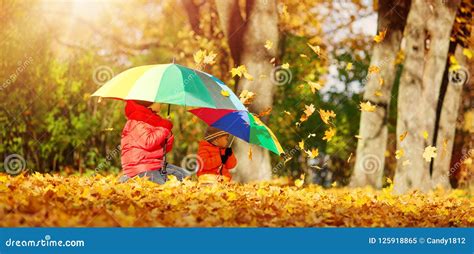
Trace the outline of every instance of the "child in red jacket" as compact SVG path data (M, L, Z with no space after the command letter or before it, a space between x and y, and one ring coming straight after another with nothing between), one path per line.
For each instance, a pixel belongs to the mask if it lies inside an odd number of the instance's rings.
M198 155L201 159L203 165L201 165L197 173L199 182L204 183L213 183L222 181L226 182L230 181L232 177L230 171L230 170L236 166L237 160L231 149L228 145L229 134L214 127L209 127L206 132L204 140L199 143L198 151Z
M176 176L181 181L188 173L184 170L168 163L163 169L163 156L172 149L174 138L172 131L173 124L169 120L162 118L158 115L160 108L160 104L143 101L130 101L126 102L125 112L127 119L126 124L122 132L121 145L121 156L122 168L125 175L119 180L124 182L131 178L136 176L143 177L147 177L152 181L163 185L167 180L167 175L171 174Z

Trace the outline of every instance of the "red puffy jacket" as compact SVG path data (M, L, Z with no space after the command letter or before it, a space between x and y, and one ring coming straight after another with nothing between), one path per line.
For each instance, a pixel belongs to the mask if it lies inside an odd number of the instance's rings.
M172 148L174 137L171 131L173 126L171 122L162 118L146 107L139 104L134 101L127 101L125 109L125 113L128 120L122 132L121 141L121 158L122 168L125 174L132 177L142 172L161 169L163 161L165 140L167 142L166 149L168 153Z
M221 156L225 154L225 148L221 148L212 144L207 141L200 141L198 148L198 155L202 160L202 164L197 174L199 176L207 174L222 175L227 177L231 180L232 176L229 170L235 167L237 163L237 159L233 153L231 155L228 159L225 164L222 163Z

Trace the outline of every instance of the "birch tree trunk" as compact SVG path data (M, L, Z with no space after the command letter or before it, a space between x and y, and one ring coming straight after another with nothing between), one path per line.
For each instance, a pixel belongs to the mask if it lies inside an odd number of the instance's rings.
M368 101L378 106L375 112L367 112L363 111L361 114L359 135L363 138L357 143L357 154L355 166L351 179L350 186L357 187L369 185L376 188L381 188L384 169L385 158L384 155L387 144L387 119L392 89L396 74L396 69L395 60L399 51L409 6L409 3L405 1L400 2L387 0L382 0L379 5L378 16L378 31L386 30L387 32L384 40L380 43L375 44L370 65L379 67L381 72L375 75L367 76L368 80L365 86L364 101ZM382 79L383 83L378 82Z
M450 72L448 78L448 85L447 85L442 106L436 142L436 146L439 152L433 163L432 180L432 188L441 187L445 189L450 189L451 187L449 179L451 174L453 174L455 169L450 167L451 157L452 153L456 128L456 123L462 96L461 96L464 84L468 81L467 58L462 54L463 47L458 44L455 50L454 55L461 67L457 70Z
M278 18L277 5L275 0L262 1L247 0L245 8L246 16L244 20L239 11L238 1L216 1L217 10L228 42L235 65L244 64L247 68L249 73L256 79L252 81L243 78L239 80L237 87L238 94L245 89L256 93L254 103L249 107L250 111L258 113L272 107L273 102L274 86L270 78L272 75L273 67L269 60L277 56L278 40ZM270 179L272 172L269 152L256 146L251 146L252 152L251 160L249 154L250 145L240 140L236 140L234 147L238 162L239 160L234 180L244 182L266 180ZM267 50L264 46L267 39L273 42L273 49ZM261 79L262 74L268 78ZM261 119L264 121L268 119Z
M446 64L451 32L457 7L454 2L412 0L411 6L404 34L406 46L406 57L400 83L398 102L397 137L407 132L408 134L403 141L397 138L397 149L403 149L405 155L400 159L396 169L394 180L394 193L404 193L414 188L426 192L432 188L429 165L431 161L425 161L423 154L425 148L432 145L432 139L435 128L436 111L442 79ZM422 137L425 130L428 134L428 138Z

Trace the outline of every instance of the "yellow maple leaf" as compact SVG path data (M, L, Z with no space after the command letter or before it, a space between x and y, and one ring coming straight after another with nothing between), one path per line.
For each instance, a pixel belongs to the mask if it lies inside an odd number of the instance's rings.
M322 87L322 86L319 82L307 81L312 93L315 94L316 91L321 89Z
M319 154L319 150L317 148L313 148L310 150L305 150L305 153L312 159L318 156Z
M305 121L314 113L315 109L314 105L312 104L308 105L310 106L306 105L305 106L304 114L301 116L300 121L303 122Z
M320 46L314 46L309 43L306 44L319 56L321 54L321 50Z
M404 149L398 149L400 150L396 150L395 155L395 156L397 160L404 156L405 152L404 154Z
M426 140L428 140L429 135L427 131L425 129L422 133L423 138Z
M302 150L304 151L305 150L304 145L304 140L302 140L298 143L298 147Z
M336 116L336 114L331 110L327 110L327 111L320 109L319 112L320 116L322 120L325 124L329 124L329 121L330 123L331 118L335 118Z
M251 104L255 96L255 93L251 92L246 89L244 89L239 96L241 102L246 105Z
M204 64L208 64L211 65L215 63L215 59L217 55L217 54L211 51L210 50L209 54L204 57L203 62Z
M403 141L408 134L408 131L406 131L399 136L400 141Z
M379 43L383 41L386 35L387 29L386 27L385 29L381 31L380 30L378 34L374 36L373 40L377 43Z
M473 57L473 53L472 50L468 49L469 48L464 48L463 51L463 55L464 55L469 59L471 59Z
M371 66L373 65L369 66L368 70L369 74L375 73L379 73L380 72L380 68L376 66Z
M350 62L348 63L347 64L345 69L348 70L352 70L353 66L354 65Z
M196 64L198 64L202 63L203 60L206 54L206 51L204 50L198 50L197 52L193 54L193 57Z
M193 54L193 57L196 64L202 64L200 63L209 64L214 64L215 62L215 57L218 55L211 51L208 53L207 54L207 50L200 50Z
M268 50L270 50L273 46L273 42L269 40L266 40L264 47Z
M249 72L244 72L243 75L247 80L252 81L254 80L253 76L248 73Z
M303 186L305 177L303 173L300 177L300 179L295 180L295 183L294 181L295 186L299 188Z
M432 158L436 158L437 152L437 148L432 146L429 146L424 149L423 155L422 155L426 162L430 162Z
M221 95L225 97L229 97L230 95L230 93L226 90L221 90Z
M331 141L331 140L335 134L336 133L336 129L331 127L330 129L329 127L329 129L325 131L324 135L323 140L326 140L327 142Z
M376 108L377 107L369 102L371 101L366 101L368 102L363 103L365 102L360 102L360 109L361 111L370 112L375 112Z

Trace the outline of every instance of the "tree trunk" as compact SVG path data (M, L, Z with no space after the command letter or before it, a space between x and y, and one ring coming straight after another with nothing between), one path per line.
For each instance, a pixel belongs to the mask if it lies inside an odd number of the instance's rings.
M380 73L370 76L365 87L364 97L364 101L369 101L377 106L376 112L367 112L363 111L361 114L359 135L363 138L358 142L357 149L357 154L355 166L350 184L351 187L357 187L369 185L376 188L381 188L385 162L384 158L387 142L387 121L389 106L391 98L391 92L396 74L396 66L395 62L400 46L409 6L409 2L402 2L386 0L381 0L378 12L378 31L382 31L386 29L387 33L385 38L381 43L375 44L370 65L380 67ZM379 84L379 79L383 79L383 84ZM377 97L376 92L382 94Z
M241 18L238 6L238 1L216 1L217 8L223 28L227 37L233 58L235 63L245 65L249 73L256 79L252 81L243 78L239 80L238 87L238 93L245 89L257 93L254 102L250 107L250 111L258 113L263 111L268 108L272 107L273 101L274 86L270 78L272 74L273 67L269 60L276 56L276 50L278 47L278 18L277 5L275 0L261 1L248 0L246 3L246 19ZM272 174L270 158L268 151L256 146L251 146L252 152L252 159L249 158L249 154L250 145L240 140L236 140L234 148L239 162L234 179L237 181L246 182L264 180L270 179ZM272 41L274 46L270 51L264 47L266 40ZM260 75L265 75L267 78L261 80Z
M445 68L451 32L457 7L453 2L431 1L413 0L410 10L405 30L406 58L400 84L398 101L397 136L402 135L405 131L409 133L403 141L397 138L397 149L404 149L405 156L400 159L395 173L394 184L395 193L404 193L412 189L417 189L425 192L432 189L430 173L430 161L426 162L423 155L425 148L432 145L432 139L435 129L436 112L440 89ZM425 130L428 134L428 138L424 138L422 134Z
M438 131L436 139L436 146L439 152L433 163L432 180L432 187L441 187L445 189L451 189L450 177L454 172L456 168L450 168L451 158L453 147L456 128L456 124L462 95L463 85L468 81L467 60L462 52L463 48L459 43L456 47L454 54L461 68L460 69L449 73L447 85L442 105Z

